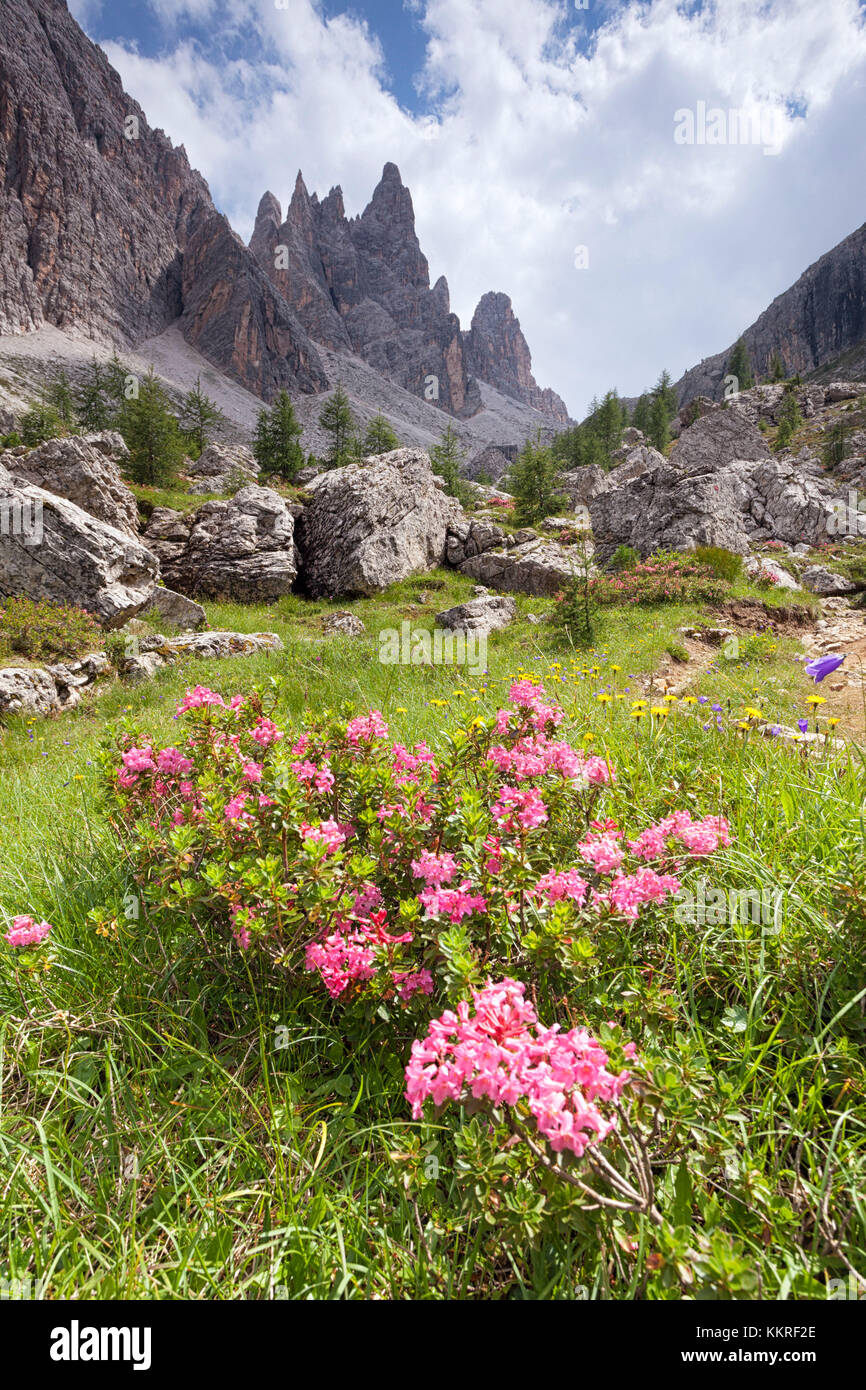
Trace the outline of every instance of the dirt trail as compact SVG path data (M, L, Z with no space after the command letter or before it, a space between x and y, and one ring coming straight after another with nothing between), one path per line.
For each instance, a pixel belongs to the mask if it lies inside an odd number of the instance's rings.
M813 617L805 607L793 604L778 609L754 599L733 600L719 611L713 640L708 641L684 634L680 640L689 654L689 662L677 662L667 656L656 672L644 682L645 694L684 694L717 662L727 635L742 636L755 632L772 632L779 636L796 637L809 660L825 655L845 655L845 664L817 686L803 673L804 698L807 693L820 693L827 702L820 707L823 717L839 718L838 732L862 738L864 733L864 682L866 678L866 610L853 608L847 598L833 597L820 600L820 617Z

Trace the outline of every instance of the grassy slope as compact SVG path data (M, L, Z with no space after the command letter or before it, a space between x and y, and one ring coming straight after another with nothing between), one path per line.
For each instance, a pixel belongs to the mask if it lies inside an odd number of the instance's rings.
M469 595L469 581L444 571L351 606L369 628L364 639L321 638L317 617L330 608L290 598L271 608L208 607L211 627L278 631L287 645L284 657L191 664L134 689L115 686L76 714L34 725L12 720L0 747L0 908L7 916L28 910L56 923L56 963L46 975L16 983L9 950L0 952L2 1091L0 1272L42 1277L55 1297L236 1297L481 1296L572 1297L580 1284L601 1297L664 1296L664 1280L644 1281L643 1266L576 1255L567 1238L502 1253L484 1227L460 1228L454 1198L464 1176L446 1161L416 1207L388 1157L418 1133L400 1092L409 1039L398 1056L386 1043L385 1027L358 1047L320 991L290 993L277 981L233 990L203 953L166 963L143 923L121 921L119 936L98 934L87 911L118 904L130 880L100 815L95 754L104 731L128 717L168 739L177 696L197 681L228 693L280 676L285 716L347 700L382 708L396 738L434 741L451 720L492 713L521 666L545 680L569 711L568 737L608 750L620 773L607 813L658 815L675 805L728 815L736 835L719 877L724 886L786 888L780 934L711 925L696 933L666 921L634 926L631 965L614 971L602 961L573 1001L589 1020L618 1015L639 1043L690 1061L695 1091L692 1242L716 1242L730 1268L709 1296L804 1296L826 1272L846 1274L831 1234L850 1212L840 1243L855 1269L866 1269L864 1186L863 921L846 910L845 883L864 893L863 758L858 750L806 760L798 750L734 730L721 733L682 713L660 726L629 719L635 674L656 670L678 626L699 616L691 607L611 613L598 654L575 658L551 626L520 623L490 640L489 678L473 679L452 669L381 666L376 633L405 619L430 626L434 612ZM783 641L771 661L710 671L694 687L730 709L754 703L785 723L804 712L805 680ZM275 1025L287 1025L289 1048L274 1050ZM626 697L603 705L595 696L605 685ZM521 616L550 606L519 598ZM675 1176L660 1174L662 1198Z

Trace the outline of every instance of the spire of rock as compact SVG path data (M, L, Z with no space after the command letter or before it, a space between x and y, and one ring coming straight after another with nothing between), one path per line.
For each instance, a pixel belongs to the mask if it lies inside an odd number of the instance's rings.
M272 192L268 191L261 198L257 211L253 233L250 239L249 248L258 261L262 264L272 257L273 249L277 239L277 235L282 219L281 206L278 200Z

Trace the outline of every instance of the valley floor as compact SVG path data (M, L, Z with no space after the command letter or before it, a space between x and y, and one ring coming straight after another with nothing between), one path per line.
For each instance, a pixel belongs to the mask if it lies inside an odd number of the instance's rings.
M323 637L320 618L337 606L289 598L269 607L207 606L210 627L279 633L284 654L167 669L142 686L114 685L73 713L50 721L11 720L0 733L0 910L53 922L48 970L17 971L14 951L0 950L2 1081L0 1263L13 1277L40 1279L51 1298L682 1298L824 1298L828 1279L866 1272L866 1182L864 728L860 688L815 686L803 672L803 649L792 628L741 645L738 661L690 642L682 664L680 628L712 616L688 606L609 610L595 651L574 651L545 617L553 602L518 598L518 621L490 638L486 672L381 664L378 633L406 622L431 629L433 614L470 596L471 582L442 570L350 606L368 629L361 638ZM304 710L379 708L398 742L440 747L448 731L495 715L519 677L540 681L566 712L558 737L606 757L618 770L603 813L636 825L680 807L728 818L733 840L710 869L722 891L781 895L772 923L681 924L666 907L623 927L615 954L595 956L568 996L568 1016L593 1026L613 1017L666 1078L673 1125L655 1171L660 1229L638 1217L599 1240L585 1221L508 1223L496 1202L468 1214L462 1200L469 1173L444 1124L413 1120L403 1094L411 1037L376 1019L360 1034L308 975L289 984L256 968L225 973L221 948L193 942L176 959L164 960L145 923L123 914L132 874L106 819L99 777L99 747L123 727L168 743L179 737L174 708L187 688L200 683L228 696L275 683L283 723L297 727ZM805 745L759 734L754 710L782 726L832 732L833 741ZM407 1155L436 1156L419 1179Z

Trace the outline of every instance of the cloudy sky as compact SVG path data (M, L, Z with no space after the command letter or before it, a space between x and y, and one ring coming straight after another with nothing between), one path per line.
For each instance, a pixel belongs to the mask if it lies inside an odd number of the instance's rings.
M69 7L121 74L125 87L206 176L216 203L246 239L262 192L270 187L285 207L299 167L312 193L341 184L349 215L362 211L386 161L396 161L413 196L419 237L434 279L446 274L453 306L466 327L480 295L489 288L509 293L533 353L535 378L559 391L575 415L608 386L636 395L666 367L675 375L728 344L811 263L866 220L866 5L858 0L430 0L140 0L136 6L104 0L69 0Z

